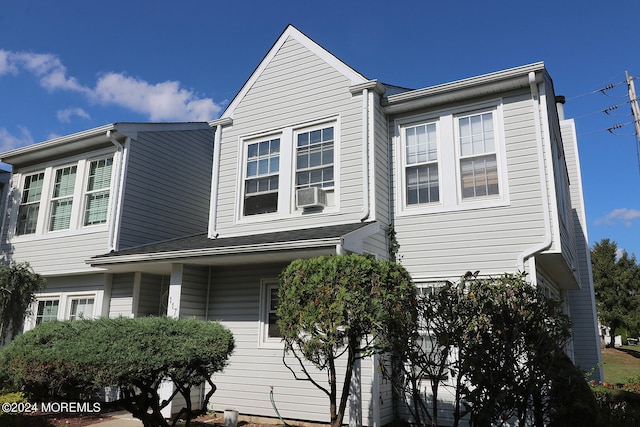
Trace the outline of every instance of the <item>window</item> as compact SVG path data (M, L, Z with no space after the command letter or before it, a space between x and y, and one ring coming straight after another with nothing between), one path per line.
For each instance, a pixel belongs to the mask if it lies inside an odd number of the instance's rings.
M59 304L59 300L42 300L38 302L36 318L36 325L46 322L57 321Z
M394 153L399 177L396 189L397 211L400 216L505 206L509 205L509 191L506 179L506 157L501 102L497 100L473 106L473 110L462 111L455 109L397 119Z
M19 208L16 232L17 235L32 234L36 232L37 222L44 179L44 172L26 176L24 183L20 207Z
M90 165L86 189L85 206L84 225L93 225L106 223L109 201L109 197L112 165L113 159L108 158L90 162Z
M272 280L264 281L261 282L261 298L260 321L260 345L270 346L271 344L281 346L281 335L277 325L277 320L278 296L279 286L277 280Z
M20 205L16 207L17 213L11 217L15 218L15 236L45 235L52 232L59 232L67 230L81 230L83 226L91 226L106 224L108 218L113 157L102 157L92 160L81 158L72 163L47 166L43 171L25 173L17 172L15 176L22 175L22 184Z
M430 123L414 126L409 126L404 129L405 146L405 157L406 201L408 205L438 202L439 198L438 153L438 147L436 123Z
M498 174L493 112L487 112L458 118L460 175L461 194L462 200L499 194Z
M267 338L280 338L281 335L277 327L277 317L276 313L278 304L278 285L268 285L267 304Z
M71 166L56 170L51 202L50 231L62 230L70 227L73 199L73 195L76 177L77 166Z
M69 317L70 320L85 319L91 319L93 316L93 312L94 298L78 298L71 300L70 316Z
M296 155L296 189L301 188L315 187L324 188L330 188L334 187L334 127L327 127L325 128L302 132L297 134Z
M273 139L247 144L246 169L246 176L244 186L244 208L243 212L245 216L277 212L278 204L279 168L280 152L280 138Z

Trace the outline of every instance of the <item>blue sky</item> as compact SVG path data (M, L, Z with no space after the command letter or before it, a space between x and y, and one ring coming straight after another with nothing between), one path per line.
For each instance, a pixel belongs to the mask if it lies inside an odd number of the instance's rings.
M580 1L544 0L535 2L462 0L458 1L308 1L126 0L94 1L0 0L0 152L114 122L209 120L219 116L289 22L368 78L411 88L424 87L544 60L554 82L556 93L567 97L566 116L576 118L590 243L609 237L620 247L640 257L640 170L624 72L640 78L640 57L638 53L640 5L639 0ZM601 111L618 104L608 115ZM606 129L623 124L611 133ZM606 85L616 85L602 93Z

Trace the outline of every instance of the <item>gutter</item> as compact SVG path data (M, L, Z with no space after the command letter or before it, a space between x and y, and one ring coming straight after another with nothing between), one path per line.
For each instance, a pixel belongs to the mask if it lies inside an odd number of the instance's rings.
M525 261L530 258L549 248L552 243L552 238L550 216L550 207L546 177L546 170L544 158L543 142L540 118L539 94L537 84L536 75L533 71L528 74L529 85L531 90L531 96L534 118L536 141L538 156L538 162L539 178L541 185L541 192L543 208L543 214L545 230L544 240L520 253L517 260L517 267L521 272L525 272Z
M145 261L153 261L172 260L196 257L242 254L273 251L278 250L304 249L335 246L340 243L341 238L334 237L323 239L310 239L291 242L280 242L233 246L217 248L204 248L176 251L171 251L155 253L139 254L115 256L95 257L85 261L93 267Z
M460 101L475 97L490 96L506 91L525 88L530 86L529 75L533 73L538 83L542 82L542 78L536 74L544 70L544 62L540 62L520 67L444 84L388 96L383 102L383 111L388 114L397 114L422 108L426 108L446 103Z

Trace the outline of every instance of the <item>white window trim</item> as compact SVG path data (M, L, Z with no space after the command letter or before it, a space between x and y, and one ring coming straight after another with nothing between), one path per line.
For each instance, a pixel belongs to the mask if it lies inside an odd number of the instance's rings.
M400 142L397 152L399 167L399 174L398 199L401 200L401 204L407 212L415 210L427 208L430 210L436 209L443 206L442 160L441 155L442 151L441 140L442 142L440 116L421 116L419 117L405 121L400 121L398 127L398 138ZM437 151L437 158L436 163L438 167L438 181L439 201L431 203L409 205L407 199L407 168L411 166L406 163L406 148L405 129L407 128L432 123L436 125Z
M111 221L111 209L109 210L106 223L84 226L85 190L87 183L90 162L111 157L114 163L117 161L115 153L111 148L93 152L88 156L75 156L37 167L25 168L14 174L13 181L14 201L11 210L11 219L9 225L9 238L11 242L22 242L98 232L107 230ZM72 216L68 229L50 231L52 193L55 179L55 171L61 168L77 165L76 179L73 196ZM21 197L25 177L41 172L45 173L40 205L35 233L18 235L16 231L19 210L21 203ZM114 184L117 178L112 170L110 186L110 208Z
M432 113L400 118L395 120L394 153L398 179L396 181L396 208L397 216L409 216L436 213L461 211L506 206L510 205L510 201L506 165L506 153L503 118L503 104L501 99L474 105L449 109ZM462 201L460 183L458 134L456 117L485 111L494 111L496 154L500 195L466 200ZM439 202L424 204L408 205L406 198L406 172L404 128L430 122L437 122L438 148L438 165L440 198Z
M260 279L260 296L259 323L258 348L270 348L281 349L284 347L284 343L281 338L268 338L268 315L269 313L268 306L271 289L279 287L279 280L276 278Z
M95 318L99 317L103 299L100 291L75 291L73 292L39 293L35 295L34 301L30 306L30 314L25 318L24 331L32 330L36 325L37 310L40 301L44 301L59 300L57 320L68 320L70 317L71 305L71 301L75 299L86 298L94 298L93 311L90 318ZM88 319L90 317L84 317Z
M238 154L236 183L237 187L235 205L235 219L234 224L248 224L266 222L276 220L319 215L326 216L334 215L340 213L340 149L341 129L340 116L331 116L307 122L288 125L280 128L267 130L263 132L245 135L238 138ZM298 133L329 126L334 126L334 185L333 189L335 204L320 210L306 211L295 208L296 146L295 138ZM277 212L243 216L247 160L247 148L249 144L273 138L280 138L280 150L278 204Z

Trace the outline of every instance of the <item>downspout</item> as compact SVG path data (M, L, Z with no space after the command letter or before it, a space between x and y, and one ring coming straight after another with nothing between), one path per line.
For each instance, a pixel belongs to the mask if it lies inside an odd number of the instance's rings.
M211 211L209 238L218 238L217 225L217 207L218 197L219 175L220 153L220 149L222 129L222 124L218 124L215 131L214 142L212 180L212 186L210 212Z
M535 255L549 248L552 243L552 238L550 216L550 207L546 176L546 170L544 158L543 142L540 118L539 93L537 85L535 72L531 71L528 76L531 93L531 97L534 116L535 133L538 155L538 162L539 178L541 185L544 224L545 230L544 240L522 252L518 257L518 268L521 272L525 272L525 261Z
M363 211L360 221L364 221L369 218L370 212L369 181L369 157L368 153L369 137L369 90L365 88L362 93L363 99L362 124L362 165L363 187Z
M120 191L123 178L121 175L123 162L124 162L124 149L123 144L118 141L113 135L112 130L108 130L106 133L107 138L116 146L118 154L118 161L116 165L115 175L116 177L114 191L114 201L112 205L112 213L111 211L113 221L111 223L109 233L108 247L110 251L117 250L116 231L119 227L120 219L119 211L120 213L121 198Z

